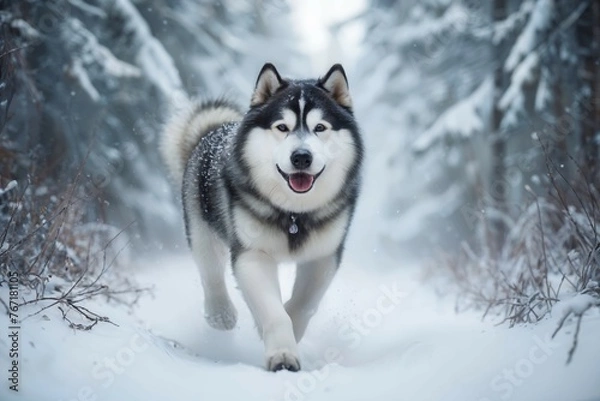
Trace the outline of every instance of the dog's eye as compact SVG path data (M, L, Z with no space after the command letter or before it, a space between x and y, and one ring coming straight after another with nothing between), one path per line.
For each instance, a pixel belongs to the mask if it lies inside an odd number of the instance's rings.
M284 124L280 124L276 126L277 129L282 132L287 132L289 131L288 127Z
M320 123L316 125L314 129L314 132L322 132L326 130L326 129L325 125L324 125Z

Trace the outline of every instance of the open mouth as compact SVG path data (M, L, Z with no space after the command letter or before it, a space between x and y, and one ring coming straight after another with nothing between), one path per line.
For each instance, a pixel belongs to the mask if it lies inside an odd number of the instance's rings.
M296 193L305 193L311 190L316 180L321 174L325 170L325 165L317 174L313 175L306 173L301 172L288 174L281 170L277 164L276 166L278 171L281 175L287 182L289 187Z

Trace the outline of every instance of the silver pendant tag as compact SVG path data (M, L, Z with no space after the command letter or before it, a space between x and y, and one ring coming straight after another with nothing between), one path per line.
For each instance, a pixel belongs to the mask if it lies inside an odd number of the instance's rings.
M296 223L296 216L292 214L290 216L292 223L289 228L289 230L288 230L290 234L297 234L299 230L299 228L297 224Z

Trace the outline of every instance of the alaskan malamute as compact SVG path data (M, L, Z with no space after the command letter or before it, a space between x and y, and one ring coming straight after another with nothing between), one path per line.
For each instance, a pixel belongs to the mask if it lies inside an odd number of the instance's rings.
M236 106L224 100L195 103L182 112L176 113L166 125L162 140L162 153L171 173L181 185L187 237L196 263L199 268L204 290L205 317L209 325L217 329L230 330L236 325L237 312L228 295L224 275L228 255L237 281L265 343L266 369L273 371L284 369L295 371L300 369L297 346L318 306L340 263L345 240L359 191L363 146L353 114L346 75L341 65L336 64L322 78L315 80L284 80L273 65L268 63L260 71L248 111L244 114ZM281 298L277 270L279 262L297 262L297 274L291 299L284 304Z

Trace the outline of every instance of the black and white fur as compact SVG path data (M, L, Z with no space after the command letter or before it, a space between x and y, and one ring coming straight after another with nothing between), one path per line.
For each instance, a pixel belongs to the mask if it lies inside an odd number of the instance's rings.
M231 330L237 322L237 312L228 295L224 275L229 256L237 282L252 313L264 341L267 370L285 369L295 371L300 369L297 346L333 277L339 265L346 236L359 191L363 146L353 114L346 76L341 65L334 65L325 76L317 80L283 80L272 64L265 64L258 77L249 110L244 114L226 100L196 103L173 117L166 125L162 140L162 153L171 172L181 184L187 235L194 259L199 268L205 295L205 318L213 328ZM278 280L277 267L280 262L297 262L297 274L291 299L283 305Z

